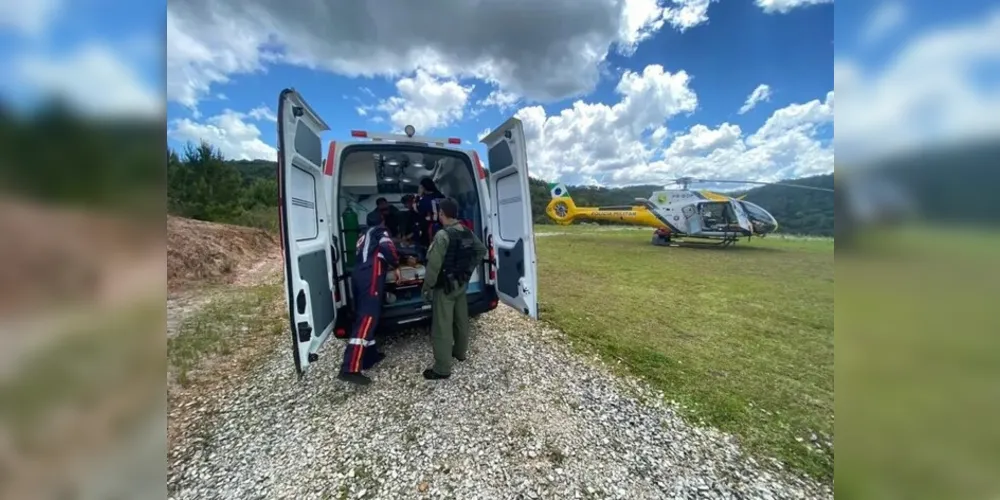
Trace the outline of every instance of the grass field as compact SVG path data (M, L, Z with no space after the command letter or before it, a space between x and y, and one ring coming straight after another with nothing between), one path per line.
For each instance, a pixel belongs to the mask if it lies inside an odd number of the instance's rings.
M996 314L1000 287L1000 232L977 227L946 231L939 227L914 227L890 234L873 234L860 253L837 255L837 399L839 460L836 492L838 498L903 498L915 500L947 498L1000 498L1000 388L1000 315Z
M575 226L537 226L541 319L552 322L575 340L662 389L667 397L685 406L688 416L740 436L749 450L780 459L792 467L825 480L833 480L834 383L834 256L832 240L757 240L724 250L653 247L650 243L651 232Z

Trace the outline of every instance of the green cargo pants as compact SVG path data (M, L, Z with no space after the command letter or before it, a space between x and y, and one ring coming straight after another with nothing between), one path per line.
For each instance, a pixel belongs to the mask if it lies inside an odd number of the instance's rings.
M432 370L441 375L451 375L452 357L463 359L467 356L470 329L467 296L466 297L467 284L453 288L450 294L441 289L434 289L432 303L432 343L435 362Z

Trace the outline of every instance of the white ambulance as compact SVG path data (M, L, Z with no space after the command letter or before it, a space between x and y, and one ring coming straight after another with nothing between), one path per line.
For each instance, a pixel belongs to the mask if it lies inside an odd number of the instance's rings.
M288 309L295 366L301 377L318 358L318 350L331 335L345 339L350 333L354 310L350 275L358 232L364 233L366 216L381 198L403 211L400 201L405 194L415 194L421 178L430 176L443 194L459 201L461 222L472 229L488 248L487 257L470 280L468 299L470 315L474 316L495 309L500 301L537 320L537 275L524 134L521 121L512 117L483 139L489 155L485 166L474 149L462 149L460 138L435 139L416 136L412 127L406 126L406 135L371 134L354 130L349 141L329 141L325 155L321 135L330 128L295 89L284 89L280 95L278 109L278 153L279 213ZM419 297L419 280L404 286L390 286L378 326L381 331L430 322L432 308ZM361 221L356 231L353 221Z

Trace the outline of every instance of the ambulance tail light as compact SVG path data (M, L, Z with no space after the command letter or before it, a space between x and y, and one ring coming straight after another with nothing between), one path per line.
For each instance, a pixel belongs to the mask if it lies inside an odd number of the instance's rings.
M461 139L459 138L448 138L448 143L451 144L461 144Z
M473 151L472 153L474 158L479 178L484 179L486 178L486 174L480 158L477 152Z
M367 131L361 130L353 130L351 132L351 136L353 137L362 138L366 138L369 136L368 135Z

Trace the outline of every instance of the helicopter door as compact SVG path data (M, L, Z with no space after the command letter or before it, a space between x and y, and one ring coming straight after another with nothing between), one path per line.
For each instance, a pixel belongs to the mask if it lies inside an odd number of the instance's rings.
M298 374L302 376L310 364L316 360L318 350L333 330L336 316L332 290L332 241L329 220L332 177L324 172L320 134L329 128L294 89L286 89L281 92L278 107L278 175L280 238L283 253L287 303L291 330L293 357Z
M737 200L730 200L729 203L737 218L737 221L741 229L747 234L752 234L753 230L748 217L741 203Z
M682 207L681 211L684 217L683 227L686 234L694 236L702 232L703 228L702 221L702 215L697 204L687 204Z
M490 226L496 251L497 280L496 289L501 301L534 319L538 319L537 294L537 275L529 184L523 125L519 119L512 117L481 140L488 149L488 157L491 222Z

